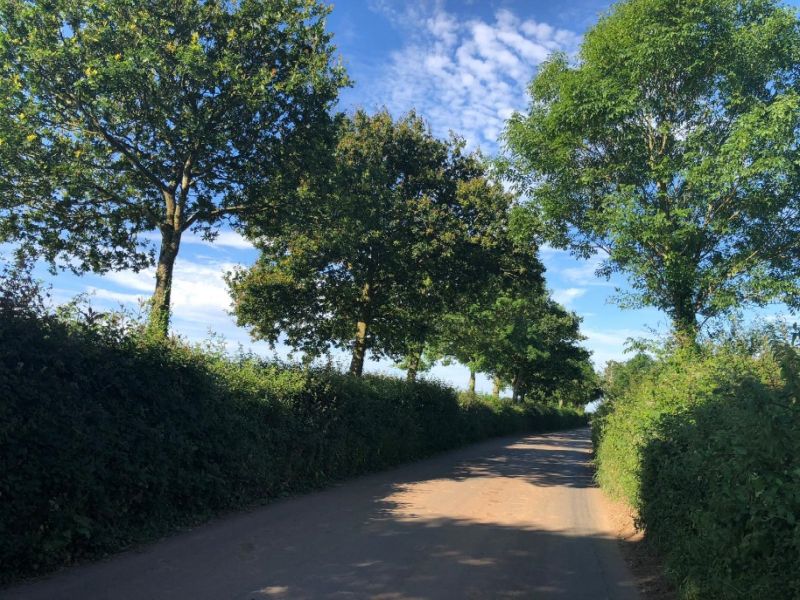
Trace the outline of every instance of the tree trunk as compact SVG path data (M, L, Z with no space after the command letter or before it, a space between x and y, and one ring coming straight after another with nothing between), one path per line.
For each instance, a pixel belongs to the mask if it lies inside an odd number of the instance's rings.
M415 353L408 357L408 364L406 378L407 382L411 383L415 382L417 377L419 366L419 355Z
M499 399L502 385L499 376L494 376L493 381L493 390L492 394L494 398Z
M476 373L474 369L470 368L469 387L469 392L473 393L474 394L476 390Z
M681 348L689 348L696 345L699 328L697 320L697 295L691 284L675 284L670 291L670 297L672 301L672 306L668 313L671 317L675 338Z
M349 370L350 374L360 377L362 376L367 346L367 340L368 324L364 319L357 322L356 333L351 362Z
M416 381L421 362L422 353L424 349L424 342L412 346L408 355L406 358L407 368L407 381L412 382Z
M147 329L150 334L159 338L167 338L169 330L171 299L171 292L173 277L174 264L178 254L182 231L167 225L161 228L162 236L156 272L156 283L154 293L150 301L150 310Z
M524 393L522 389L522 379L520 375L516 374L512 381L512 400L515 402L522 402L524 398Z
M696 346L699 329L695 313L691 311L684 312L680 311L676 311L673 322L674 335L680 347L689 348Z
M362 287L360 302L361 300L361 311L359 320L357 321L355 337L351 362L349 370L350 374L361 377L363 371L367 347L367 338L369 326L369 307L371 300L369 282Z

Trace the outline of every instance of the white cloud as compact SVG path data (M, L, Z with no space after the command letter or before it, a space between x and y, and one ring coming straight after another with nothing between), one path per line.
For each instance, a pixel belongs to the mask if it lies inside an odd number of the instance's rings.
M230 248L240 250L253 250L255 247L249 240L237 232L226 229L222 229L213 240L206 240L200 235L189 232L184 233L181 238L181 245L201 245L216 248ZM151 243L157 248L161 240L160 234L155 231L142 234L141 239Z
M234 268L237 263L213 261L197 263L178 257L173 274L172 305L175 316L183 319L191 317L216 320L224 316L227 320L226 311L230 308L231 300L223 278L224 273ZM155 284L155 269L150 268L139 272L125 271L108 273L105 278L124 290L111 290L97 287L92 290L98 298L117 300L124 302L135 302L139 297L151 295ZM130 292L142 292L142 294L134 294Z
M470 146L494 149L508 117L516 110L522 109L527 105L526 89L539 64L555 51L575 52L580 40L579 34L532 20L522 20L507 9L497 11L493 22L478 20L460 21L445 10L441 2L431 5L420 2L407 3L401 10L384 1L372 3L372 7L385 15L408 35L409 40L403 48L393 54L388 68L373 90L375 104L384 105L397 114L414 108L431 121L437 135L443 135L452 130L464 136Z
M605 286L612 287L615 285L602 276L597 275L598 269L602 266L603 258L599 256L595 256L585 261L575 261L576 266L564 268L556 269L559 274L566 280L578 285L589 286Z
M147 294L136 294L120 292L116 292L111 290L89 286L86 291L93 297L101 299L110 300L125 304L137 304L142 300L147 298Z
M581 332L587 339L582 343L586 348L592 351L592 360L597 368L602 369L609 360L623 361L631 357L625 353L625 348L629 339L637 339L647 335L645 331L632 329L620 329L604 330L582 327Z
M563 249L553 247L547 243L543 243L539 248L539 252L540 256L547 257L569 257L570 255L568 251Z
M583 328L581 331L587 338L596 343L611 346L618 347L622 349L628 339L644 336L645 332L637 330L621 329L609 331L605 331Z
M138 273L128 270L115 272L111 272L104 277L119 286L133 290L152 293L154 287L155 277L155 273L154 269L147 269Z
M565 306L569 306L574 300L585 295L587 290L583 288L577 288L576 287L563 289L552 291L552 296L555 301Z

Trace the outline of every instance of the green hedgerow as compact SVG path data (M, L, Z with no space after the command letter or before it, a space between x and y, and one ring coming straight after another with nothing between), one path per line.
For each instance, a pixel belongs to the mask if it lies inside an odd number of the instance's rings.
M0 519L0 578L5 579L38 573L123 548L228 509L317 486L335 479L375 470L494 435L582 425L585 417L575 410L513 405L477 397L460 399L454 390L438 382L411 382L380 376L351 377L330 369L309 369L265 363L253 357L230 358L173 340L152 341L135 326L113 315L55 316L43 310L18 311L13 298L0 303Z
M798 403L800 360L797 349L780 340L761 343L716 343L692 352L677 353L663 358L626 392L618 396L599 420L596 450L599 482L613 495L627 499L638 511L640 522L648 537L664 554L668 571L686 598L701 599L800 598L800 468L800 407Z

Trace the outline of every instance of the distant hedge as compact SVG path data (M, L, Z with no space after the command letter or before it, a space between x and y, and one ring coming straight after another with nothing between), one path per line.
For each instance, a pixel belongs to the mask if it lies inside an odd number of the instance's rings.
M585 422L577 411L507 403L473 395L462 395L441 384L426 381L410 384L398 379L374 376L358 379L330 370L307 370L263 363L253 358L232 359L175 341L154 343L113 323L99 324L0 312L0 577L6 579L33 574L119 549L203 519L219 511L318 486L332 480L393 465L487 437L524 431L574 427Z
M686 599L800 599L800 437L800 360L797 349L781 342L765 343L710 346L693 353L680 353L664 358L611 404L596 421L598 474L601 485L637 508L648 539L663 552L668 572Z

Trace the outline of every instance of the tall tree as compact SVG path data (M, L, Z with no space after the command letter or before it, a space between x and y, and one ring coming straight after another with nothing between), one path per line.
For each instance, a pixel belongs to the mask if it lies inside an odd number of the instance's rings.
M302 186L302 174L315 163L314 150L330 126L329 110L346 78L341 68L332 63L333 50L324 19L330 9L313 0L179 0L175 2L114 0L0 0L0 108L14 107L0 119L0 196L1 237L18 239L22 249L77 272L144 267L155 260L140 234L156 230L160 235L150 321L153 332L167 335L173 269L183 233L193 229L212 239L221 220L233 220L256 211L277 218L283 209L280 202ZM13 155L1 149L23 137L23 151Z
M493 245L498 212L503 215L510 200L498 185L484 180L485 167L478 156L464 155L459 140L441 141L432 135L424 121L412 113L396 121L385 111L372 116L358 110L352 118L343 119L330 174L318 178L316 212L261 245L261 256L253 268L232 274L229 278L239 324L252 326L254 336L274 342L284 333L289 344L312 356L325 352L330 345L352 351L351 372L360 376L368 350L377 356L407 357L424 343L431 319L443 310L443 304L479 278L481 247ZM249 233L258 239L259 228L253 224Z
M800 165L797 159L800 124L800 29L795 13L771 0L623 0L587 34L575 64L558 54L545 63L529 87L532 99L528 113L513 116L504 135L522 183L532 194L532 209L547 223L550 242L585 258L599 249L608 253L602 271L628 273L633 290L623 303L656 306L670 316L679 339L691 344L705 320L747 303L761 304L777 299L798 302Z
M450 230L454 246L443 259L432 265L431 277L438 283L428 289L428 298L409 315L408 348L402 366L408 369L409 378L413 380L420 365L431 366L439 356L452 356L473 369L471 386L480 360L472 347L471 339L477 343L480 338L471 336L474 325L469 322L469 312L480 310L491 296L510 287L542 290L544 268L537 255L538 245L525 213L520 210L516 196L505 191L491 168L487 170L487 175L459 181L456 191L458 224ZM424 352L426 360L420 361Z

